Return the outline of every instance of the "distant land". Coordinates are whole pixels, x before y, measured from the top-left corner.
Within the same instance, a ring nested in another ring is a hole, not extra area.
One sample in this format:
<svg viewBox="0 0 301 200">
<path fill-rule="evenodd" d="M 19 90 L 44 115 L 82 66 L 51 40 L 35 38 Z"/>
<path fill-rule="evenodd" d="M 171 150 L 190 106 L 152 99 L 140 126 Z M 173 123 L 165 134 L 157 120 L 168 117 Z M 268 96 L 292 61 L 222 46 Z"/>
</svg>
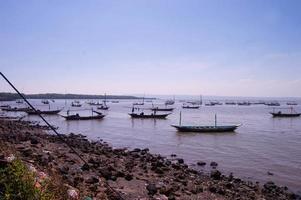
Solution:
<svg viewBox="0 0 301 200">
<path fill-rule="evenodd" d="M 104 99 L 105 97 L 105 95 L 95 95 L 75 94 L 66 94 L 50 93 L 46 93 L 44 94 L 23 94 L 26 98 L 31 99 Z M 22 98 L 16 93 L 14 93 L 0 92 L 0 101 L 12 101 Z M 130 96 L 126 95 L 107 95 L 106 98 L 109 99 L 142 99 L 143 97 Z M 145 98 L 148 99 L 156 99 L 154 98 Z"/>
</svg>

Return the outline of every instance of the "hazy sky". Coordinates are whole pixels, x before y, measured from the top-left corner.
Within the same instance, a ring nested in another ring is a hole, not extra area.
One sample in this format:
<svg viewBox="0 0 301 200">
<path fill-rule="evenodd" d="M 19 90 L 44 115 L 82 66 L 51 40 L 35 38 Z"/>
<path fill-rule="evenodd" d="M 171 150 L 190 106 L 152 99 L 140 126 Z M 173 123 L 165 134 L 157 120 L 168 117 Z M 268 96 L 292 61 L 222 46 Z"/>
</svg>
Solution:
<svg viewBox="0 0 301 200">
<path fill-rule="evenodd" d="M 301 96 L 301 0 L 188 0 L 153 0 L 143 1 L 109 0 L 105 1 L 97 0 L 18 0 L 0 0 L 0 68 L 23 92 L 30 93 L 53 92 L 70 93 L 101 94 L 105 92 L 111 94 L 192 94 L 238 96 Z M 0 91 L 10 91 L 4 81 L 0 80 Z"/>
</svg>

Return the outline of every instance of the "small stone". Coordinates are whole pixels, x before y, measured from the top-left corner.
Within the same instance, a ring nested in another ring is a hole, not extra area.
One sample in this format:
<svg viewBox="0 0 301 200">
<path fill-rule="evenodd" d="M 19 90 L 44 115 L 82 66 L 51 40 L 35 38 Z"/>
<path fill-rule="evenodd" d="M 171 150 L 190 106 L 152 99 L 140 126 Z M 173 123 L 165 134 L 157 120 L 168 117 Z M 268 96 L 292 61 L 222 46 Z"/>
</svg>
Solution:
<svg viewBox="0 0 301 200">
<path fill-rule="evenodd" d="M 88 171 L 90 167 L 89 166 L 89 165 L 85 163 L 81 168 L 83 171 Z"/>
<path fill-rule="evenodd" d="M 210 174 L 210 177 L 214 179 L 215 180 L 220 180 L 221 176 L 221 172 L 217 170 L 212 170 Z"/>
<path fill-rule="evenodd" d="M 127 181 L 131 181 L 133 179 L 133 175 L 129 174 L 128 173 L 125 177 L 125 178 Z"/>
<path fill-rule="evenodd" d="M 210 166 L 213 167 L 217 167 L 218 165 L 218 163 L 213 161 L 213 162 L 210 163 Z"/>
<path fill-rule="evenodd" d="M 153 195 L 157 193 L 157 188 L 155 184 L 151 183 L 147 185 L 146 188 L 148 190 L 148 194 L 151 195 Z"/>
<path fill-rule="evenodd" d="M 206 162 L 200 161 L 196 163 L 198 164 L 197 165 L 201 166 L 205 166 L 206 164 Z"/>
<path fill-rule="evenodd" d="M 179 157 L 178 162 L 179 164 L 183 164 L 184 163 L 184 159 L 180 158 Z"/>
</svg>

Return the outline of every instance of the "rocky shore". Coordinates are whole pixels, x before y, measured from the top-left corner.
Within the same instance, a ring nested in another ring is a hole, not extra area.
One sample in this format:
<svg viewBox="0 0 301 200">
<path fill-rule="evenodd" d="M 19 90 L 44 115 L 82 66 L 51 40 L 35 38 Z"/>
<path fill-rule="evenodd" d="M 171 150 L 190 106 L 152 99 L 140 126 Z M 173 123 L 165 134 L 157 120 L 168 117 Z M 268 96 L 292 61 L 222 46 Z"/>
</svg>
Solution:
<svg viewBox="0 0 301 200">
<path fill-rule="evenodd" d="M 64 135 L 64 139 L 88 162 L 88 166 L 76 156 L 73 152 L 58 136 L 46 133 L 43 127 L 33 126 L 28 122 L 4 120 L 0 120 L 0 135 L 1 145 L 6 145 L 12 148 L 16 155 L 24 162 L 33 164 L 36 168 L 44 171 L 49 174 L 56 174 L 64 184 L 76 191 L 76 195 L 69 197 L 76 199 L 120 199 L 114 191 L 121 195 L 122 199 L 141 199 L 145 200 L 150 199 L 179 199 L 183 200 L 204 199 L 265 199 L 270 200 L 283 199 L 300 199 L 300 197 L 288 191 L 287 187 L 278 187 L 273 182 L 269 182 L 261 186 L 257 183 L 249 182 L 244 181 L 231 175 L 227 176 L 222 174 L 213 167 L 218 163 L 211 163 L 212 167 L 212 171 L 208 174 L 189 168 L 185 163 L 183 159 L 179 159 L 173 154 L 174 159 L 168 159 L 161 156 L 151 154 L 148 149 L 136 149 L 132 150 L 124 149 L 114 149 L 105 142 L 101 141 L 90 141 L 80 134 L 74 134 Z M 199 161 L 198 165 L 205 165 Z M 1 154 L 6 154 L 6 152 L 1 152 Z"/>
</svg>

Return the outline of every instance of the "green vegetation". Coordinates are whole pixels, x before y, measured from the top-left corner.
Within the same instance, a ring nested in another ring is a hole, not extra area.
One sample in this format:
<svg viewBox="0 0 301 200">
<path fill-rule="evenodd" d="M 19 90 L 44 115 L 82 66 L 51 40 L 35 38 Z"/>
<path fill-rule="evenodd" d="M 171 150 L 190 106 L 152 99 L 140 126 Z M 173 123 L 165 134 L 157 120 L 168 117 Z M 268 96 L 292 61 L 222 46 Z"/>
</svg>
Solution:
<svg viewBox="0 0 301 200">
<path fill-rule="evenodd" d="M 6 165 L 1 164 L 0 169 L 0 200 L 48 200 L 63 199 L 53 183 L 52 183 L 48 177 L 42 180 L 37 175 L 35 172 L 31 172 L 19 159 L 16 159 L 10 163 L 4 164 Z"/>
<path fill-rule="evenodd" d="M 47 93 L 45 94 L 26 94 L 25 97 L 29 99 L 103 99 L 106 97 L 103 95 L 94 95 L 74 94 L 63 94 L 51 93 Z M 18 99 L 20 99 L 20 96 L 18 94 L 14 93 L 10 93 L 0 92 L 0 101 L 12 101 Z M 141 99 L 142 97 L 129 96 L 121 95 L 107 95 L 106 98 L 109 99 Z M 153 99 L 151 98 L 146 98 L 149 99 Z"/>
</svg>

